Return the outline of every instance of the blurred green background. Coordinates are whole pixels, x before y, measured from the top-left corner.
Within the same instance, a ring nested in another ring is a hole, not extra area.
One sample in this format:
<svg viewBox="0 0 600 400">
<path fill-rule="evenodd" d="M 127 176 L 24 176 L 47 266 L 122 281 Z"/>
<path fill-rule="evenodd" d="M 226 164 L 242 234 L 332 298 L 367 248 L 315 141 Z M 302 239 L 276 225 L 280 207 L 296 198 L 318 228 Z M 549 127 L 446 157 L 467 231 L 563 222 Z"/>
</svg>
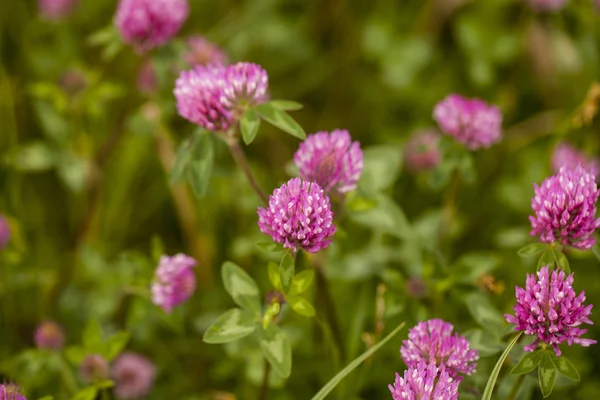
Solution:
<svg viewBox="0 0 600 400">
<path fill-rule="evenodd" d="M 307 132 L 344 128 L 367 149 L 375 144 L 387 156 L 369 166 L 375 187 L 398 204 L 379 204 L 367 214 L 343 216 L 335 243 L 327 252 L 325 269 L 332 291 L 343 338 L 338 355 L 334 353 L 314 320 L 289 314 L 284 325 L 294 345 L 294 363 L 290 380 L 273 379 L 270 399 L 308 399 L 344 365 L 366 349 L 382 320 L 389 330 L 403 320 L 410 326 L 422 318 L 440 317 L 452 322 L 460 333 L 469 331 L 482 354 L 478 375 L 465 379 L 462 398 L 478 398 L 502 346 L 469 304 L 489 303 L 502 312 L 512 312 L 515 285 L 524 285 L 526 273 L 535 271 L 535 260 L 518 258 L 515 250 L 528 242 L 530 204 L 534 185 L 550 175 L 550 153 L 557 142 L 565 139 L 589 155 L 600 155 L 600 122 L 575 123 L 573 119 L 599 104 L 585 95 L 600 73 L 600 14 L 591 1 L 573 0 L 558 14 L 537 14 L 519 0 L 353 0 L 190 1 L 191 13 L 176 42 L 151 54 L 159 82 L 158 90 L 149 95 L 139 93 L 136 81 L 142 58 L 128 47 L 108 49 L 89 43 L 91 35 L 111 25 L 117 1 L 81 1 L 72 15 L 59 23 L 41 20 L 34 1 L 7 1 L 0 3 L 0 213 L 10 218 L 13 235 L 9 248 L 0 253 L 0 376 L 20 382 L 34 399 L 47 394 L 66 399 L 66 389 L 40 355 L 18 356 L 33 346 L 33 331 L 39 322 L 50 317 L 65 326 L 68 344 L 80 343 L 83 328 L 91 317 L 98 319 L 107 332 L 125 328 L 133 334 L 129 348 L 147 355 L 160 370 L 151 398 L 218 399 L 230 392 L 240 399 L 256 399 L 264 362 L 255 342 L 242 341 L 227 345 L 207 345 L 200 340 L 203 332 L 221 312 L 234 305 L 222 288 L 219 270 L 223 260 L 234 260 L 259 281 L 264 294 L 269 290 L 265 263 L 274 257 L 259 250 L 254 243 L 265 239 L 256 225 L 257 199 L 232 161 L 225 145 L 216 142 L 216 164 L 206 197 L 197 200 L 184 183 L 169 185 L 168 174 L 176 148 L 195 128 L 177 115 L 172 93 L 183 37 L 202 34 L 225 50 L 232 61 L 254 61 L 268 70 L 271 98 L 296 100 L 306 107 L 292 114 Z M 502 108 L 505 134 L 500 144 L 474 154 L 474 182 L 461 184 L 454 196 L 446 183 L 432 185 L 432 173 L 415 175 L 402 168 L 403 145 L 415 130 L 435 126 L 431 116 L 434 104 L 451 92 L 482 98 Z M 161 248 L 167 253 L 185 252 L 198 259 L 198 290 L 191 300 L 170 316 L 130 292 L 150 281 Z M 255 142 L 244 150 L 267 193 L 289 178 L 298 140 L 264 124 Z M 389 399 L 387 385 L 404 367 L 397 352 L 405 331 L 354 373 L 331 398 Z M 552 399 L 589 398 L 600 395 L 600 349 L 563 348 L 583 375 L 580 384 L 559 377 Z M 590 251 L 569 253 L 577 291 L 585 289 L 589 303 L 600 304 L 600 268 Z M 438 232 L 442 210 L 454 201 L 454 218 L 443 236 Z M 528 377 L 520 398 L 541 398 L 533 376 Z M 495 293 L 480 282 L 484 272 L 506 288 Z M 410 293 L 406 284 L 416 278 L 425 283 L 425 293 Z M 505 398 L 514 376 L 501 381 L 499 398 Z M 596 324 L 586 337 L 600 337 Z"/>
</svg>

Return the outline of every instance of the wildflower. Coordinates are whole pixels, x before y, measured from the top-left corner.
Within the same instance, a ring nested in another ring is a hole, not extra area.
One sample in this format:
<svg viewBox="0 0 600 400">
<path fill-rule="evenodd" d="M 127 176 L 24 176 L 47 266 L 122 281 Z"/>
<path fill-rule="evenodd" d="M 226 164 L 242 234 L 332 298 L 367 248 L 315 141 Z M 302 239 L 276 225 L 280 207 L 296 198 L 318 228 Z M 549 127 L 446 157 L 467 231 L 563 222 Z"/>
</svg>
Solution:
<svg viewBox="0 0 600 400">
<path fill-rule="evenodd" d="M 108 362 L 101 355 L 97 354 L 93 354 L 85 357 L 80 366 L 79 371 L 82 380 L 88 383 L 92 383 L 101 381 L 109 378 L 109 369 Z"/>
<path fill-rule="evenodd" d="M 1 215 L 0 216 L 0 250 L 6 248 L 10 240 L 11 234 L 10 227 L 7 219 Z"/>
<path fill-rule="evenodd" d="M 128 352 L 121 354 L 115 361 L 111 373 L 113 379 L 115 383 L 114 392 L 118 399 L 134 399 L 146 396 L 151 390 L 155 375 L 155 366 L 145 357 L 135 353 Z"/>
<path fill-rule="evenodd" d="M 363 154 L 358 141 L 352 142 L 348 130 L 335 130 L 330 133 L 326 132 L 318 132 L 308 136 L 306 140 L 300 144 L 299 148 L 294 155 L 294 161 L 299 170 L 301 179 L 318 183 L 325 192 L 345 193 L 355 189 L 363 168 Z"/>
<path fill-rule="evenodd" d="M 415 367 L 422 361 L 440 366 L 444 364 L 450 375 L 455 378 L 459 374 L 463 374 L 470 375 L 475 372 L 476 366 L 476 360 L 479 359 L 477 350 L 470 348 L 470 343 L 464 336 L 460 336 L 456 333 L 452 334 L 454 328 L 453 325 L 440 319 L 432 319 L 424 322 L 420 322 L 409 331 L 408 340 L 403 341 L 400 351 L 402 357 L 407 366 Z"/>
<path fill-rule="evenodd" d="M 268 97 L 268 77 L 266 71 L 256 64 L 242 62 L 225 67 L 212 65 L 206 66 L 198 66 L 188 71 L 182 71 L 176 82 L 176 86 L 174 90 L 179 114 L 184 118 L 210 131 L 225 131 L 235 124 L 247 108 L 264 102 Z"/>
<path fill-rule="evenodd" d="M 327 247 L 331 242 L 331 238 L 336 230 L 333 220 L 333 213 L 330 208 L 330 200 L 317 183 L 304 181 L 299 178 L 293 178 L 274 191 L 269 200 L 269 206 L 265 209 L 259 206 L 258 213 L 259 218 L 258 222 L 261 232 L 271 236 L 275 242 L 282 243 L 285 247 L 295 252 L 300 248 L 312 253 Z"/>
<path fill-rule="evenodd" d="M 548 267 L 544 266 L 537 273 L 537 281 L 534 274 L 527 274 L 526 285 L 525 289 L 516 286 L 516 294 L 517 302 L 514 307 L 515 315 L 505 314 L 506 320 L 511 324 L 516 324 L 515 331 L 523 331 L 528 335 L 537 335 L 536 341 L 524 348 L 527 351 L 533 352 L 539 343 L 544 343 L 552 346 L 557 356 L 562 355 L 558 345 L 566 341 L 569 346 L 575 343 L 585 347 L 596 343 L 596 340 L 579 338 L 588 331 L 578 327 L 584 323 L 592 325 L 592 321 L 588 318 L 591 313 L 592 305 L 584 306 L 585 296 L 584 290 L 577 296 L 572 286 L 574 273 L 565 278 L 565 272 L 554 270 L 551 275 Z"/>
<path fill-rule="evenodd" d="M 552 155 L 552 168 L 554 173 L 558 173 L 563 165 L 568 169 L 575 169 L 579 164 L 587 171 L 594 174 L 597 178 L 600 173 L 600 160 L 596 158 L 588 158 L 568 143 L 566 142 L 561 142 L 556 146 Z"/>
<path fill-rule="evenodd" d="M 532 206 L 535 216 L 529 216 L 532 227 L 530 236 L 539 236 L 541 241 L 545 243 L 559 243 L 572 246 L 581 249 L 590 249 L 595 243 L 594 232 L 600 225 L 600 219 L 595 219 L 596 209 L 596 203 L 600 194 L 597 188 L 594 176 L 585 170 L 579 165 L 575 170 L 569 170 L 564 166 L 560 169 L 558 174 L 547 178 L 539 187 L 535 184 L 535 195 L 532 200 Z"/>
<path fill-rule="evenodd" d="M 35 331 L 34 338 L 35 343 L 37 347 L 45 349 L 58 349 L 62 348 L 65 339 L 64 334 L 63 328 L 57 323 L 53 321 L 44 321 L 38 325 Z"/>
<path fill-rule="evenodd" d="M 456 94 L 451 94 L 437 104 L 434 109 L 434 117 L 443 132 L 454 137 L 458 141 L 464 144 L 468 149 L 473 150 L 490 147 L 491 145 L 500 140 L 502 131 L 502 116 L 498 108 L 494 106 L 490 106 L 481 100 L 477 99 L 468 99 Z"/>
<path fill-rule="evenodd" d="M 117 28 L 124 42 L 133 45 L 137 52 L 142 53 L 165 44 L 179 31 L 189 14 L 188 0 L 121 0 L 118 6 L 114 21 Z"/>
<path fill-rule="evenodd" d="M 545 11 L 554 12 L 558 11 L 564 7 L 568 2 L 568 0 L 527 0 L 531 8 L 532 8 L 536 11 Z"/>
<path fill-rule="evenodd" d="M 427 130 L 415 133 L 410 140 L 405 148 L 406 163 L 411 170 L 417 172 L 434 168 L 441 162 L 441 153 L 438 147 L 439 139 L 439 134 L 434 130 Z"/>
<path fill-rule="evenodd" d="M 188 300 L 194 292 L 196 285 L 196 279 L 192 269 L 197 264 L 196 260 L 184 254 L 180 253 L 172 257 L 166 256 L 162 256 L 155 272 L 155 279 L 151 289 L 153 303 L 164 309 L 165 312 L 170 313 L 174 307 Z"/>
<path fill-rule="evenodd" d="M 0 400 L 27 400 L 25 396 L 23 395 L 20 387 L 12 383 L 5 383 L 0 385 Z"/>
<path fill-rule="evenodd" d="M 202 36 L 197 35 L 195 36 L 191 36 L 187 38 L 187 50 L 184 54 L 184 60 L 191 66 L 222 65 L 227 65 L 227 57 L 223 50 Z"/>
<path fill-rule="evenodd" d="M 73 11 L 77 4 L 79 0 L 38 0 L 38 8 L 41 15 L 44 19 L 52 21 L 57 21 L 62 19 L 69 15 Z"/>
<path fill-rule="evenodd" d="M 458 388 L 460 381 L 453 379 L 448 373 L 446 367 L 442 364 L 439 368 L 433 363 L 428 364 L 422 360 L 414 366 L 409 367 L 404 373 L 402 378 L 397 372 L 394 385 L 388 385 L 394 400 L 453 400 L 458 399 Z"/>
</svg>

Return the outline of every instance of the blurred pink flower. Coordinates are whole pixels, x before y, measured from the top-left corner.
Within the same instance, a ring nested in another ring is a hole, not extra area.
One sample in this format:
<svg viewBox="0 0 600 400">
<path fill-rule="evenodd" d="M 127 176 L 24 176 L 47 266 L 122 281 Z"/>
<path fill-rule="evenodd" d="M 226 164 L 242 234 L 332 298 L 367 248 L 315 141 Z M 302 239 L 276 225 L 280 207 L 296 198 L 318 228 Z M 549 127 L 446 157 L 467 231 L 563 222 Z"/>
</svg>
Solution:
<svg viewBox="0 0 600 400">
<path fill-rule="evenodd" d="M 170 313 L 174 307 L 186 301 L 191 297 L 195 290 L 196 284 L 196 279 L 192 269 L 197 264 L 196 260 L 184 254 L 180 253 L 171 257 L 163 255 L 155 272 L 155 279 L 151 289 L 153 303 L 162 308 L 165 312 Z"/>
<path fill-rule="evenodd" d="M 564 7 L 568 2 L 568 0 L 526 0 L 531 7 L 536 11 L 548 11 L 553 12 L 558 11 Z"/>
<path fill-rule="evenodd" d="M 406 162 L 410 170 L 416 172 L 433 169 L 441 162 L 441 153 L 438 146 L 440 135 L 436 130 L 427 130 L 414 133 L 405 148 L 405 156 Z"/>
<path fill-rule="evenodd" d="M 64 18 L 70 14 L 75 8 L 79 0 L 38 0 L 38 8 L 40 13 L 43 18 L 47 20 L 56 21 Z"/>
<path fill-rule="evenodd" d="M 138 71 L 137 78 L 137 87 L 139 92 L 146 95 L 150 94 L 154 92 L 158 89 L 158 78 L 155 71 L 153 64 L 150 60 L 146 60 L 142 62 L 142 63 Z"/>
<path fill-rule="evenodd" d="M 44 321 L 38 325 L 35 331 L 34 338 L 35 343 L 37 347 L 47 349 L 58 349 L 62 348 L 65 339 L 64 334 L 63 328 L 57 323 L 53 321 Z"/>
<path fill-rule="evenodd" d="M 191 66 L 220 65 L 227 65 L 227 56 L 222 49 L 202 36 L 196 35 L 187 38 L 187 50 L 183 56 L 186 62 Z"/>
<path fill-rule="evenodd" d="M 5 249 L 9 242 L 11 237 L 11 233 L 10 228 L 8 221 L 4 216 L 0 215 L 0 250 Z"/>
<path fill-rule="evenodd" d="M 127 352 L 120 355 L 115 361 L 112 367 L 111 376 L 115 383 L 114 392 L 117 398 L 124 400 L 141 398 L 147 395 L 151 390 L 156 372 L 155 367 L 147 358 L 139 354 Z"/>
<path fill-rule="evenodd" d="M 600 176 L 600 159 L 596 158 L 589 158 L 566 142 L 560 142 L 555 148 L 552 157 L 552 168 L 554 173 L 558 173 L 561 167 L 565 166 L 568 169 L 573 170 L 579 165 L 588 172 L 593 172 L 597 180 Z"/>
</svg>

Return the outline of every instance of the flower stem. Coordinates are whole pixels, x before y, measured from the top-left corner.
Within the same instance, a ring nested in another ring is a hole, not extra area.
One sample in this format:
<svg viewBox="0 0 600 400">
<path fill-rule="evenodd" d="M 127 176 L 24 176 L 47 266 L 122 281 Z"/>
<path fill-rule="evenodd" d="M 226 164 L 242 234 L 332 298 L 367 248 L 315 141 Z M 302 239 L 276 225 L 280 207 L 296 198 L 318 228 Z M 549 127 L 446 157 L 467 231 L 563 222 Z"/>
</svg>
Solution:
<svg viewBox="0 0 600 400">
<path fill-rule="evenodd" d="M 237 140 L 228 140 L 227 142 L 232 155 L 235 161 L 247 177 L 248 181 L 252 188 L 266 206 L 268 203 L 269 199 L 266 193 L 262 189 L 260 185 L 256 179 L 250 168 L 246 157 Z"/>
<path fill-rule="evenodd" d="M 267 399 L 268 389 L 268 384 L 270 372 L 270 365 L 267 359 L 265 359 L 263 374 L 263 379 L 260 394 L 258 399 L 261 400 L 265 400 Z"/>
<path fill-rule="evenodd" d="M 516 397 L 527 375 L 528 374 L 523 374 L 519 375 L 512 387 L 510 392 L 507 398 L 507 400 L 514 400 Z"/>
<path fill-rule="evenodd" d="M 338 353 L 343 357 L 345 357 L 342 344 L 343 342 L 340 328 L 337 322 L 335 307 L 330 292 L 327 280 L 324 274 L 320 258 L 316 258 L 314 264 L 316 275 L 316 284 L 318 300 L 317 301 L 318 304 L 323 304 L 325 317 L 333 334 L 334 340 L 337 346 Z"/>
</svg>

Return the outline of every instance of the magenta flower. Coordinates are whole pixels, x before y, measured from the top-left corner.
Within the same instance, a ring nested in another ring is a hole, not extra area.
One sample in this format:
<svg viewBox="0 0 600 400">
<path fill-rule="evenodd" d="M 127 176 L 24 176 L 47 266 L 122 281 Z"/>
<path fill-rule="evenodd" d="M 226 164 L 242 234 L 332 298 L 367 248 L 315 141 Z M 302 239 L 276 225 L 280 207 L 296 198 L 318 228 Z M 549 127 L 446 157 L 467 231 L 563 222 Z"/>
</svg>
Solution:
<svg viewBox="0 0 600 400">
<path fill-rule="evenodd" d="M 405 147 L 405 156 L 407 165 L 412 171 L 416 172 L 433 169 L 441 162 L 441 153 L 438 146 L 440 136 L 436 130 L 426 130 L 424 131 L 420 131 L 415 133 Z"/>
<path fill-rule="evenodd" d="M 152 387 L 156 371 L 154 365 L 145 357 L 135 353 L 127 352 L 120 355 L 115 361 L 112 367 L 111 375 L 115 383 L 114 392 L 118 399 L 135 399 L 146 396 L 150 391 Z"/>
<path fill-rule="evenodd" d="M 394 385 L 388 385 L 394 400 L 454 400 L 458 399 L 458 388 L 460 381 L 455 380 L 451 377 L 443 364 L 439 368 L 433 363 L 428 364 L 422 360 L 414 366 L 409 367 L 404 373 L 402 378 L 397 372 Z"/>
<path fill-rule="evenodd" d="M 549 267 L 544 266 L 537 273 L 537 281 L 534 274 L 527 274 L 526 289 L 516 286 L 516 293 L 517 303 L 514 307 L 515 315 L 505 314 L 506 320 L 511 324 L 516 324 L 515 331 L 523 331 L 528 335 L 537 335 L 536 340 L 530 345 L 524 347 L 526 351 L 533 352 L 539 343 L 545 343 L 552 346 L 557 356 L 562 355 L 558 345 L 566 341 L 569 346 L 575 343 L 585 347 L 596 343 L 596 340 L 579 338 L 588 331 L 578 327 L 583 324 L 594 324 L 589 318 L 593 305 L 584 306 L 585 296 L 584 290 L 577 296 L 572 286 L 574 279 L 571 273 L 565 280 L 565 272 L 554 270 L 549 277 Z"/>
<path fill-rule="evenodd" d="M 579 164 L 587 171 L 594 174 L 598 178 L 600 174 L 600 160 L 596 158 L 588 158 L 568 143 L 566 142 L 561 142 L 556 146 L 552 155 L 552 160 L 551 162 L 554 173 L 558 173 L 563 165 L 568 169 L 574 170 Z"/>
<path fill-rule="evenodd" d="M 172 257 L 166 256 L 162 256 L 155 272 L 155 279 L 151 289 L 153 303 L 162 308 L 165 312 L 170 313 L 174 307 L 188 300 L 194 292 L 196 285 L 196 279 L 192 268 L 197 264 L 196 260 L 184 254 L 180 253 Z"/>
<path fill-rule="evenodd" d="M 529 216 L 532 227 L 530 236 L 539 236 L 541 241 L 545 243 L 553 243 L 558 242 L 564 245 L 569 245 L 581 249 L 590 249 L 595 243 L 594 232 L 600 225 L 600 219 L 595 219 L 596 209 L 596 203 L 600 194 L 597 188 L 594 176 L 579 166 L 574 170 L 570 170 L 563 166 L 557 174 L 546 179 L 539 187 L 535 184 L 535 195 L 532 200 L 532 206 L 535 216 Z"/>
<path fill-rule="evenodd" d="M 6 248 L 10 240 L 11 234 L 11 232 L 9 224 L 7 219 L 1 215 L 0 216 L 0 250 Z"/>
<path fill-rule="evenodd" d="M 537 11 L 546 11 L 553 12 L 558 11 L 564 7 L 568 2 L 568 0 L 527 0 L 531 8 Z"/>
<path fill-rule="evenodd" d="M 294 161 L 299 171 L 301 179 L 318 183 L 326 193 L 345 193 L 355 189 L 363 168 L 363 154 L 358 141 L 352 142 L 347 130 L 335 130 L 330 133 L 326 132 L 318 132 L 308 136 L 306 140 L 300 144 L 299 148 L 294 155 Z"/>
<path fill-rule="evenodd" d="M 333 220 L 333 212 L 331 211 L 329 198 L 317 183 L 304 181 L 299 178 L 293 178 L 274 191 L 269 200 L 269 206 L 265 209 L 259 206 L 258 213 L 259 218 L 258 222 L 261 232 L 271 236 L 275 242 L 282 243 L 285 247 L 295 252 L 300 248 L 313 253 L 325 248 L 331 243 L 331 239 L 336 230 Z"/>
<path fill-rule="evenodd" d="M 268 77 L 266 71 L 256 64 L 242 62 L 228 66 L 198 66 L 188 71 L 182 71 L 176 82 L 176 86 L 174 90 L 179 114 L 184 118 L 210 131 L 224 131 L 234 125 L 248 107 L 262 103 L 268 99 Z"/>
<path fill-rule="evenodd" d="M 183 59 L 191 66 L 222 65 L 227 65 L 227 56 L 222 49 L 202 36 L 197 35 L 195 36 L 191 36 L 187 38 L 187 50 L 184 54 Z"/>
<path fill-rule="evenodd" d="M 97 354 L 93 354 L 85 357 L 80 366 L 79 371 L 81 377 L 84 382 L 88 383 L 92 383 L 101 381 L 105 380 L 109 378 L 109 366 L 107 361 L 101 355 Z"/>
<path fill-rule="evenodd" d="M 20 387 L 12 383 L 5 383 L 0 385 L 0 400 L 27 400 L 25 396 L 23 395 Z"/>
<path fill-rule="evenodd" d="M 403 341 L 400 351 L 402 358 L 407 366 L 416 367 L 420 361 L 437 365 L 445 365 L 450 375 L 455 378 L 460 374 L 470 375 L 475 372 L 476 366 L 476 361 L 479 359 L 477 350 L 471 349 L 469 341 L 463 336 L 459 336 L 458 333 L 452 333 L 454 328 L 453 325 L 440 319 L 432 319 L 424 322 L 420 322 L 409 331 L 408 340 Z"/>
<path fill-rule="evenodd" d="M 57 21 L 62 19 L 68 16 L 75 8 L 79 0 L 38 0 L 38 8 L 41 15 L 44 19 L 51 21 Z"/>
<path fill-rule="evenodd" d="M 118 6 L 114 21 L 117 28 L 124 42 L 133 46 L 137 52 L 142 53 L 165 44 L 179 31 L 189 14 L 188 0 L 121 0 Z"/>
<path fill-rule="evenodd" d="M 34 335 L 34 339 L 35 343 L 38 348 L 49 349 L 59 349 L 63 346 L 65 338 L 63 328 L 57 323 L 53 321 L 45 321 L 40 323 L 36 329 Z"/>
<path fill-rule="evenodd" d="M 453 136 L 458 142 L 463 143 L 469 150 L 475 150 L 488 147 L 500 140 L 502 131 L 502 116 L 500 111 L 497 107 L 488 105 L 480 99 L 469 99 L 456 94 L 450 94 L 435 106 L 433 115 L 443 133 Z"/>
</svg>

